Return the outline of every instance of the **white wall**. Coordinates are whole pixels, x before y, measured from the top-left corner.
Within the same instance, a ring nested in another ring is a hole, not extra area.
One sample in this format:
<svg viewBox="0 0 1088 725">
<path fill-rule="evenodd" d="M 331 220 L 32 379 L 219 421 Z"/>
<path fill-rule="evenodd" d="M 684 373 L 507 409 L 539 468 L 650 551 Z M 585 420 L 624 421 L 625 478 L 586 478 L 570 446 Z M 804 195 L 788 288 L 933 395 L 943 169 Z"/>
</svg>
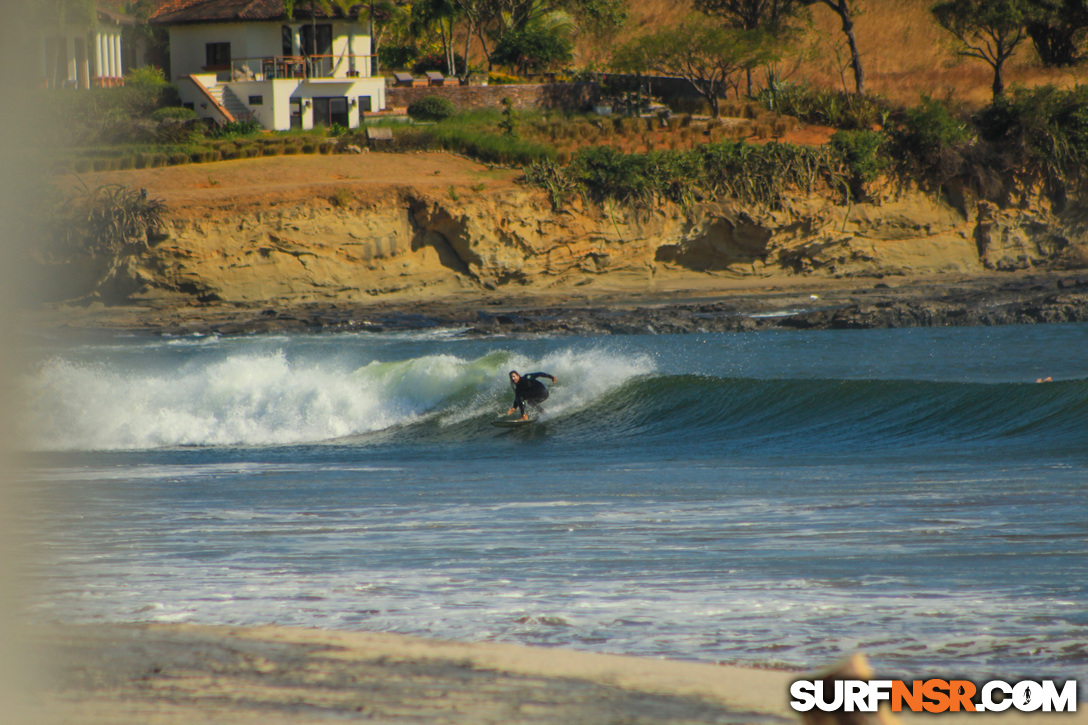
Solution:
<svg viewBox="0 0 1088 725">
<path fill-rule="evenodd" d="M 206 61 L 206 44 L 230 42 L 232 59 L 242 59 L 281 55 L 280 23 L 210 23 L 204 24 L 171 26 L 169 30 L 171 69 L 174 80 L 182 76 L 204 72 Z M 254 68 L 259 69 L 259 63 L 255 63 Z"/>
<path fill-rule="evenodd" d="M 360 124 L 358 96 L 371 96 L 373 110 L 384 108 L 384 80 L 379 78 L 351 80 L 308 81 L 297 79 L 282 79 L 267 81 L 240 81 L 227 84 L 238 98 L 247 104 L 250 96 L 261 95 L 263 103 L 259 106 L 248 106 L 263 128 L 274 130 L 288 130 L 290 126 L 290 99 L 311 100 L 310 106 L 302 110 L 302 127 L 308 129 L 314 127 L 312 97 L 346 97 L 349 101 L 349 126 L 354 128 Z M 182 90 L 183 100 L 189 100 L 184 94 L 191 84 L 183 83 L 178 86 Z M 351 106 L 353 99 L 357 105 Z"/>
<path fill-rule="evenodd" d="M 232 59 L 276 57 L 283 55 L 281 26 L 285 24 L 292 28 L 296 50 L 299 42 L 299 30 L 309 22 L 291 22 L 270 21 L 241 23 L 211 23 L 171 26 L 169 30 L 171 67 L 174 81 L 182 76 L 202 72 L 206 61 L 206 43 L 230 42 Z M 346 77 L 349 67 L 348 59 L 349 29 L 355 33 L 350 43 L 355 55 L 368 55 L 371 47 L 366 24 L 333 21 L 333 54 L 345 58 L 336 67 L 336 77 Z M 357 59 L 357 70 L 361 76 L 368 75 L 370 66 L 365 59 Z M 260 62 L 255 62 L 249 67 L 257 74 L 260 70 Z"/>
</svg>

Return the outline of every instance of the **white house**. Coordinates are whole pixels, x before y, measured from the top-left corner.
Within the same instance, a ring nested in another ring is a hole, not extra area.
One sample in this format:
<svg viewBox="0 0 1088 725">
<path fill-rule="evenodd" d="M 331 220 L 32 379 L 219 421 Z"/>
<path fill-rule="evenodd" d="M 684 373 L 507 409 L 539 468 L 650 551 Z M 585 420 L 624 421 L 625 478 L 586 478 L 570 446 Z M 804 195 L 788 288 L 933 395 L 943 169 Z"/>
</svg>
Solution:
<svg viewBox="0 0 1088 725">
<path fill-rule="evenodd" d="M 101 2 L 94 5 L 93 16 L 81 21 L 72 19 L 52 25 L 45 23 L 41 25 L 45 30 L 41 40 L 40 74 L 43 87 L 86 89 L 93 87 L 109 87 L 122 85 L 126 66 L 123 62 L 123 28 L 134 26 L 135 20 L 112 7 L 116 2 Z"/>
<path fill-rule="evenodd" d="M 364 113 L 385 108 L 385 79 L 373 76 L 369 24 L 359 18 L 358 7 L 346 14 L 339 10 L 328 12 L 306 0 L 296 0 L 292 18 L 285 12 L 283 0 L 168 0 L 151 15 L 150 22 L 167 27 L 169 33 L 171 77 L 178 86 L 183 102 L 203 117 L 219 122 L 255 119 L 266 129 L 283 130 L 337 124 L 350 128 L 359 126 Z"/>
</svg>

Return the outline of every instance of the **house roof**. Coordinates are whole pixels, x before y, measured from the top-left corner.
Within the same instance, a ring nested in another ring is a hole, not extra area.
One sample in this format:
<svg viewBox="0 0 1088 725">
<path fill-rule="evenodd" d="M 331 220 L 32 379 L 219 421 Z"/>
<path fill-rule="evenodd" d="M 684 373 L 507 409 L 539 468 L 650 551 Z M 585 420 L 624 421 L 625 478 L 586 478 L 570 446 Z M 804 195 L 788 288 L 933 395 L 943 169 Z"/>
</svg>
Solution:
<svg viewBox="0 0 1088 725">
<path fill-rule="evenodd" d="M 287 17 L 284 7 L 284 0 L 162 0 L 161 4 L 152 12 L 149 18 L 150 22 L 161 24 L 205 23 L 274 20 L 281 20 Z M 294 16 L 310 17 L 311 13 L 309 0 L 296 0 Z M 317 5 L 312 14 L 318 17 L 344 17 L 343 12 L 334 7 L 330 13 Z"/>
</svg>

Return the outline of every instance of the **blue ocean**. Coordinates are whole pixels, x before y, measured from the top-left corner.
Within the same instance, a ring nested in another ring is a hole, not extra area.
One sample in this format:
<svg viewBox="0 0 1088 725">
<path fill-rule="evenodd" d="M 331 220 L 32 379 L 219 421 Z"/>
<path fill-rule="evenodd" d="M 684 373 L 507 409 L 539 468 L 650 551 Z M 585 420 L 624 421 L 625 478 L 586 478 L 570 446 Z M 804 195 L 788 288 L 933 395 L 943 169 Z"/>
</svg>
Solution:
<svg viewBox="0 0 1088 725">
<path fill-rule="evenodd" d="M 19 440 L 31 463 L 22 476 L 36 561 L 29 615 L 41 621 L 261 624 L 385 631 L 465 641 L 500 641 L 711 662 L 809 669 L 861 649 L 883 675 L 1084 678 L 1088 673 L 1088 324 L 1005 327 L 640 336 L 466 338 L 458 329 L 395 333 L 220 337 L 91 336 L 39 338 L 21 375 L 25 401 Z M 556 375 L 541 421 L 526 429 L 502 430 L 488 424 L 511 405 L 508 370 Z"/>
</svg>

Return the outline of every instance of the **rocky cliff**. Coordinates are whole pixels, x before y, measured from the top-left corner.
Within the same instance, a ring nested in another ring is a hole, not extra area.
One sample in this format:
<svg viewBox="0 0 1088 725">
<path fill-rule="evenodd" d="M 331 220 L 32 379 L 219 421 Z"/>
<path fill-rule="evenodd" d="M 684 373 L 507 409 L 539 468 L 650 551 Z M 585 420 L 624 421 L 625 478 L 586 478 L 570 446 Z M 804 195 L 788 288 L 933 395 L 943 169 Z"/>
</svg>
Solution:
<svg viewBox="0 0 1088 725">
<path fill-rule="evenodd" d="M 713 278 L 872 277 L 959 274 L 1088 266 L 1088 215 L 1082 207 L 1060 213 L 1041 203 L 1002 209 L 983 201 L 957 208 L 920 192 L 904 193 L 877 204 L 838 205 L 817 197 L 795 198 L 782 210 L 747 210 L 727 201 L 703 203 L 687 209 L 668 205 L 651 209 L 577 205 L 555 212 L 542 193 L 514 186 L 491 190 L 478 185 L 442 189 L 406 187 L 362 201 L 348 195 L 312 198 L 219 214 L 190 208 L 175 211 L 164 234 L 144 253 L 126 260 L 112 288 L 137 300 L 182 295 L 204 300 L 280 304 L 322 301 L 360 302 L 398 293 L 507 290 L 560 290 L 593 283 L 615 283 L 649 291 L 661 285 L 682 286 L 685 280 Z"/>
</svg>

